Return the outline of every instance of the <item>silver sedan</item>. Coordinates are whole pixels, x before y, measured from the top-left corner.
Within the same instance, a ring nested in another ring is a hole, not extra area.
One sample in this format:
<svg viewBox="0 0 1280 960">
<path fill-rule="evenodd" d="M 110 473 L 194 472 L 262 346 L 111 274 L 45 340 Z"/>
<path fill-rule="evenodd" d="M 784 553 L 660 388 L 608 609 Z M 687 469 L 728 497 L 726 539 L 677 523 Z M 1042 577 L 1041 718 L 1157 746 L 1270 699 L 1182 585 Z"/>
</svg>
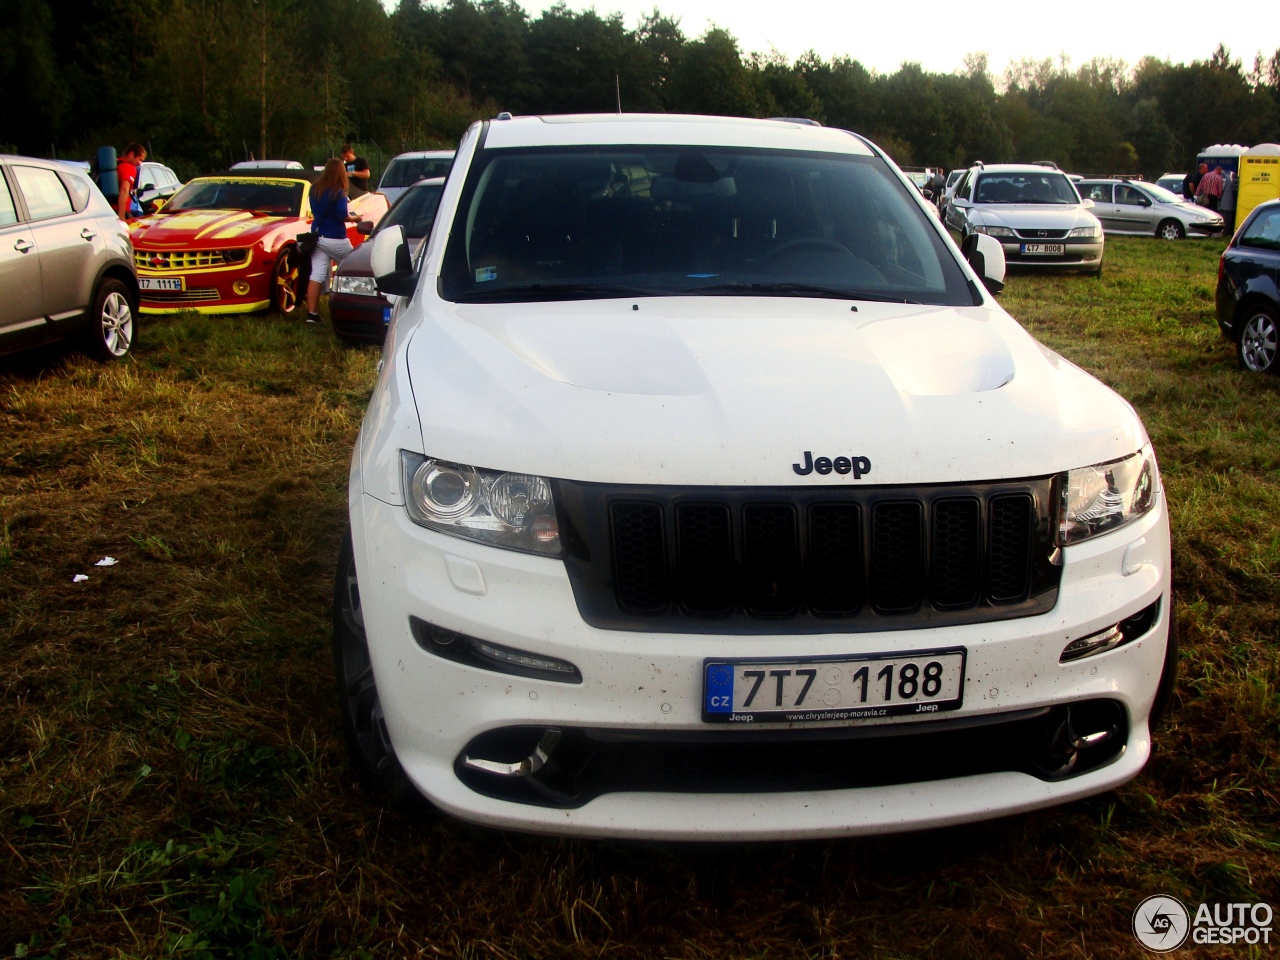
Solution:
<svg viewBox="0 0 1280 960">
<path fill-rule="evenodd" d="M 1111 179 L 1083 180 L 1076 185 L 1082 197 L 1093 201 L 1093 212 L 1098 218 L 1107 234 L 1147 235 L 1169 240 L 1219 235 L 1224 229 L 1224 218 L 1214 211 L 1197 205 L 1158 185 L 1142 181 Z"/>
</svg>

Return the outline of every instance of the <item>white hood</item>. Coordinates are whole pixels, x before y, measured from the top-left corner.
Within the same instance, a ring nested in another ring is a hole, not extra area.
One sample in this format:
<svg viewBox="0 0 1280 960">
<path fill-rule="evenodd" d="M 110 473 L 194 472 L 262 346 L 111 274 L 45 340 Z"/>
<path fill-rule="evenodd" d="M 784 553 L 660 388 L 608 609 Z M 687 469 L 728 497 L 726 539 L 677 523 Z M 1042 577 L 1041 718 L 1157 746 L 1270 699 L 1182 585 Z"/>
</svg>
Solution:
<svg viewBox="0 0 1280 960">
<path fill-rule="evenodd" d="M 1041 346 L 997 307 L 958 308 L 866 303 L 794 298 L 705 297 L 463 306 L 431 299 L 425 320 L 412 331 L 405 356 L 423 431 L 423 453 L 476 466 L 586 481 L 646 484 L 830 485 L 854 482 L 848 475 L 798 474 L 792 465 L 811 458 L 864 457 L 872 464 L 861 485 L 985 480 L 1043 475 L 1122 456 L 1137 450 L 1146 437 L 1133 410 L 1112 391 Z"/>
</svg>

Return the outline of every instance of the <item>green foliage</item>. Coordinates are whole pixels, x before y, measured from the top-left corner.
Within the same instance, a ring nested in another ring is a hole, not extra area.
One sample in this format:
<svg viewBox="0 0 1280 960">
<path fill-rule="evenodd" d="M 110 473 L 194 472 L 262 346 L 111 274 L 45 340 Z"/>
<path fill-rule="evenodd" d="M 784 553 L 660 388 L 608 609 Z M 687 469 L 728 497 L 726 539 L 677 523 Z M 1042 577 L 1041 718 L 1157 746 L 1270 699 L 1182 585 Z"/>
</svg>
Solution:
<svg viewBox="0 0 1280 960">
<path fill-rule="evenodd" d="M 0 81 L 9 94 L 0 105 L 0 127 L 22 153 L 88 157 L 100 143 L 140 140 L 185 176 L 217 169 L 249 155 L 320 161 L 346 140 L 359 143 L 379 174 L 384 158 L 401 150 L 451 145 L 472 121 L 506 109 L 518 113 L 626 111 L 808 117 L 868 135 L 900 161 L 954 168 L 971 162 L 1052 159 L 1064 168 L 1087 174 L 1141 173 L 1149 177 L 1190 166 L 1199 150 L 1212 143 L 1280 140 L 1280 52 L 1247 68 L 1221 45 L 1190 65 L 1145 58 L 1132 68 L 1119 60 L 1095 59 L 1075 69 L 1065 59 L 1012 62 L 997 83 L 983 54 L 971 54 L 954 74 L 933 73 L 912 62 L 882 75 L 845 56 L 824 61 L 811 52 L 795 60 L 743 51 L 730 31 L 714 26 L 695 39 L 684 36 L 677 20 L 655 9 L 630 29 L 620 13 L 579 12 L 560 2 L 532 18 L 516 0 L 89 0 L 27 0 L 0 23 Z"/>
</svg>

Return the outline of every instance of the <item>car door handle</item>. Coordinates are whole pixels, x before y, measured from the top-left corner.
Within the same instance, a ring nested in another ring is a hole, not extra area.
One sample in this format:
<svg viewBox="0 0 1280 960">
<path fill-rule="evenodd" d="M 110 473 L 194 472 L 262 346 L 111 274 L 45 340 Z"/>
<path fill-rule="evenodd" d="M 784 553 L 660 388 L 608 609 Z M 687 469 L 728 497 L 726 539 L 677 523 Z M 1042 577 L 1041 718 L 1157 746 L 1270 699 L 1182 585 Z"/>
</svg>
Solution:
<svg viewBox="0 0 1280 960">
<path fill-rule="evenodd" d="M 96 233 L 87 228 L 85 228 L 79 233 L 83 240 L 89 241 L 96 237 Z"/>
<path fill-rule="evenodd" d="M 20 238 L 14 244 L 14 249 L 25 254 L 34 246 L 29 242 Z"/>
</svg>

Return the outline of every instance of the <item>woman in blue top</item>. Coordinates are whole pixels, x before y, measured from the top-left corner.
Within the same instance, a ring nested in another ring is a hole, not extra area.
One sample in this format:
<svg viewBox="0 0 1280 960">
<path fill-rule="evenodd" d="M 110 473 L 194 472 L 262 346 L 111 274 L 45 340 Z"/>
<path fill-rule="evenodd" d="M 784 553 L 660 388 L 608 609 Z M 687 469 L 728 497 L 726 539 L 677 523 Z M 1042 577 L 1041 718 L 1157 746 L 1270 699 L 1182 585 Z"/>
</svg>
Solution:
<svg viewBox="0 0 1280 960">
<path fill-rule="evenodd" d="M 329 159 L 321 175 L 312 186 L 310 193 L 310 204 L 313 217 L 312 230 L 317 236 L 316 247 L 312 255 L 310 275 L 307 292 L 307 323 L 319 323 L 318 304 L 322 287 L 327 287 L 331 263 L 339 263 L 354 249 L 346 233 L 346 223 L 358 221 L 359 217 L 349 214 L 347 197 L 348 179 L 344 163 L 340 158 Z"/>
</svg>

